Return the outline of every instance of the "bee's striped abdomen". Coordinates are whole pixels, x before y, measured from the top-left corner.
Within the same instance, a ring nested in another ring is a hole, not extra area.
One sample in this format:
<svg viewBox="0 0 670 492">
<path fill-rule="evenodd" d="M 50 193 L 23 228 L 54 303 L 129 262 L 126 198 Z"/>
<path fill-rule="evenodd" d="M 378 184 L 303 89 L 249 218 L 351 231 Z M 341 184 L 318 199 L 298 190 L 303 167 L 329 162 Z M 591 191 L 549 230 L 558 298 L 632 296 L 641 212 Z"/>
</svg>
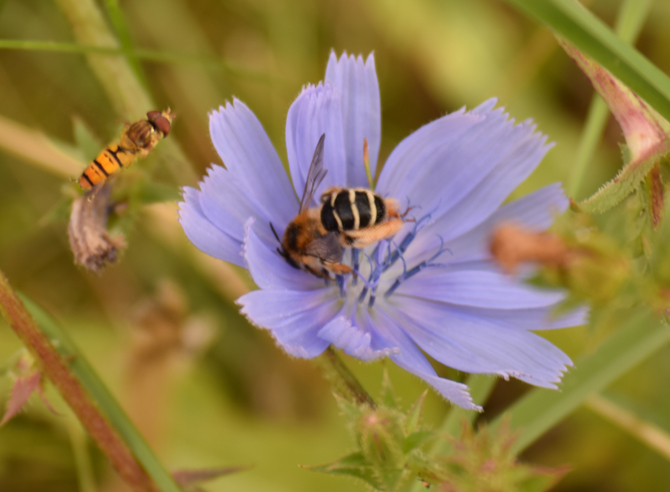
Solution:
<svg viewBox="0 0 670 492">
<path fill-rule="evenodd" d="M 363 189 L 338 189 L 322 197 L 323 205 L 321 211 L 321 223 L 327 231 L 346 231 L 357 230 L 372 226 L 382 221 L 386 213 L 386 208 L 383 199 L 369 190 Z"/>
</svg>

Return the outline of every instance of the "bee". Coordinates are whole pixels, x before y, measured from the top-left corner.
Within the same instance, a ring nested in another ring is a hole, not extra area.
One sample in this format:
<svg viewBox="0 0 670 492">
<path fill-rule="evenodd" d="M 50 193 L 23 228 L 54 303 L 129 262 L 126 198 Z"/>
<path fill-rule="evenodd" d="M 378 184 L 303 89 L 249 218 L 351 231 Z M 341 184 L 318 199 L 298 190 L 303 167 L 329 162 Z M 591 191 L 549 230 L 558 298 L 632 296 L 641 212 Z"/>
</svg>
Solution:
<svg viewBox="0 0 670 492">
<path fill-rule="evenodd" d="M 282 247 L 276 249 L 291 266 L 311 273 L 318 277 L 330 278 L 329 272 L 337 274 L 345 274 L 350 272 L 351 268 L 340 263 L 343 255 L 343 248 L 338 238 L 338 233 L 326 231 L 320 221 L 320 208 L 309 208 L 315 193 L 327 173 L 323 166 L 323 150 L 325 138 L 325 133 L 319 139 L 308 173 L 300 205 L 298 215 L 288 224 L 281 241 L 271 223 L 272 231 Z"/>
<path fill-rule="evenodd" d="M 397 201 L 393 199 L 385 199 L 366 188 L 331 188 L 321 195 L 321 206 L 309 208 L 316 191 L 328 171 L 323 168 L 323 159 L 324 133 L 318 143 L 308 173 L 298 215 L 288 224 L 281 241 L 272 225 L 272 230 L 281 245 L 277 250 L 292 267 L 302 269 L 322 278 L 330 278 L 330 274 L 343 275 L 352 272 L 352 268 L 341 263 L 345 247 L 362 248 L 393 235 L 399 231 L 404 224 L 403 215 L 399 214 Z"/>
<path fill-rule="evenodd" d="M 139 157 L 145 157 L 156 145 L 160 140 L 169 134 L 174 117 L 169 108 L 163 112 L 155 110 L 148 112 L 145 118 L 131 124 L 127 124 L 118 142 L 113 143 L 106 147 L 89 165 L 78 179 L 79 185 L 85 190 L 89 190 L 99 183 L 105 181 L 108 177 L 121 169 L 129 166 Z"/>
<path fill-rule="evenodd" d="M 337 232 L 339 241 L 343 247 L 363 248 L 381 240 L 393 236 L 403 228 L 406 213 L 400 215 L 398 203 L 395 199 L 382 197 L 365 188 L 348 188 L 332 187 L 321 195 L 320 223 L 327 232 Z"/>
</svg>

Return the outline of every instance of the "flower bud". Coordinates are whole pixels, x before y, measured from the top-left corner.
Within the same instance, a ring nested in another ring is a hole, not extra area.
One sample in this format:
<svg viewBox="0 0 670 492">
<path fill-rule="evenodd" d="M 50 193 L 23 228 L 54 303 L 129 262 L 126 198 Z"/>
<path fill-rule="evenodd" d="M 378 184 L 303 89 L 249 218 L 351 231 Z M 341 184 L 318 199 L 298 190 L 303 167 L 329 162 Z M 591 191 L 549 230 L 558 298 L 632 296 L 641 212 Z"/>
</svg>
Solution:
<svg viewBox="0 0 670 492">
<path fill-rule="evenodd" d="M 404 434 L 402 426 L 402 416 L 386 409 L 378 409 L 364 413 L 359 419 L 355 427 L 361 450 L 368 463 L 382 470 L 401 469 L 404 465 L 403 444 Z"/>
</svg>

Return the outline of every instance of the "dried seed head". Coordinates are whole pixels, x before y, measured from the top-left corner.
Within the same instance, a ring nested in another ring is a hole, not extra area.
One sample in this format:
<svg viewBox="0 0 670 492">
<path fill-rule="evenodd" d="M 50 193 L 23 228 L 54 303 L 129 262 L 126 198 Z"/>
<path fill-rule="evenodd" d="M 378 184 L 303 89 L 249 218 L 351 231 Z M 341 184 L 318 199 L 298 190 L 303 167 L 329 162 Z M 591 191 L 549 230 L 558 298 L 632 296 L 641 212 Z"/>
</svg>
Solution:
<svg viewBox="0 0 670 492">
<path fill-rule="evenodd" d="M 76 199 L 73 204 L 68 230 L 71 248 L 74 254 L 75 263 L 83 266 L 88 270 L 99 274 L 107 263 L 115 263 L 117 259 L 117 253 L 127 246 L 122 235 L 113 237 L 107 232 L 106 228 L 109 212 L 109 200 L 112 187 L 106 182 L 102 187 L 93 189 Z"/>
</svg>

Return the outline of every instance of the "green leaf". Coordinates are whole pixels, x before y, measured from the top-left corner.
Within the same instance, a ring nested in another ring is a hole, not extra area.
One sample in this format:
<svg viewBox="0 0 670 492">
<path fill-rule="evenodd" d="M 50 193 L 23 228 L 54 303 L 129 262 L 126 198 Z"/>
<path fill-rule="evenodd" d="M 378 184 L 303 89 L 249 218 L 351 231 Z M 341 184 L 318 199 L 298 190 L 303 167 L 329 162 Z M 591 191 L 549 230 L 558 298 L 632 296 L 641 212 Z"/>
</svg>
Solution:
<svg viewBox="0 0 670 492">
<path fill-rule="evenodd" d="M 340 408 L 347 423 L 355 423 L 363 415 L 364 411 L 359 406 L 334 392 L 334 396 L 338 405 Z"/>
<path fill-rule="evenodd" d="M 590 213 L 603 213 L 610 209 L 622 201 L 636 189 L 659 160 L 661 156 L 657 154 L 650 158 L 638 163 L 634 162 L 625 165 L 615 178 L 604 185 L 594 194 L 589 198 L 579 203 L 579 207 L 583 210 Z"/>
<path fill-rule="evenodd" d="M 397 409 L 398 405 L 395 396 L 394 391 L 387 368 L 384 367 L 382 382 L 381 397 L 382 405 L 390 409 Z"/>
<path fill-rule="evenodd" d="M 422 413 L 426 395 L 428 394 L 426 389 L 419 398 L 410 409 L 407 415 L 404 425 L 404 429 L 406 434 L 412 434 L 418 430 L 421 416 Z"/>
<path fill-rule="evenodd" d="M 314 466 L 301 466 L 303 468 L 314 471 L 336 475 L 347 475 L 361 479 L 377 490 L 384 490 L 382 485 L 376 477 L 372 468 L 367 463 L 362 453 L 353 453 L 329 464 Z"/>
<path fill-rule="evenodd" d="M 575 363 L 575 367 L 565 377 L 560 391 L 552 391 L 544 389 L 535 389 L 522 398 L 504 414 L 511 416 L 511 425 L 513 429 L 521 429 L 521 434 L 513 446 L 513 451 L 518 454 L 576 409 L 592 394 L 605 388 L 623 374 L 670 342 L 670 330 L 666 324 L 654 319 L 651 313 L 644 311 L 633 316 L 601 345 L 596 352 L 582 357 Z M 497 428 L 501 425 L 502 417 L 498 417 L 492 422 L 492 427 Z"/>
<path fill-rule="evenodd" d="M 577 2 L 573 0 L 507 0 L 512 4 L 561 35 L 608 70 L 659 112 L 666 119 L 670 121 L 670 78 L 655 66 L 635 49 L 619 38 L 608 26 Z"/>
<path fill-rule="evenodd" d="M 435 432 L 431 431 L 416 431 L 406 437 L 403 444 L 403 453 L 408 454 L 413 450 L 418 448 L 430 439 L 436 436 Z"/>
</svg>

